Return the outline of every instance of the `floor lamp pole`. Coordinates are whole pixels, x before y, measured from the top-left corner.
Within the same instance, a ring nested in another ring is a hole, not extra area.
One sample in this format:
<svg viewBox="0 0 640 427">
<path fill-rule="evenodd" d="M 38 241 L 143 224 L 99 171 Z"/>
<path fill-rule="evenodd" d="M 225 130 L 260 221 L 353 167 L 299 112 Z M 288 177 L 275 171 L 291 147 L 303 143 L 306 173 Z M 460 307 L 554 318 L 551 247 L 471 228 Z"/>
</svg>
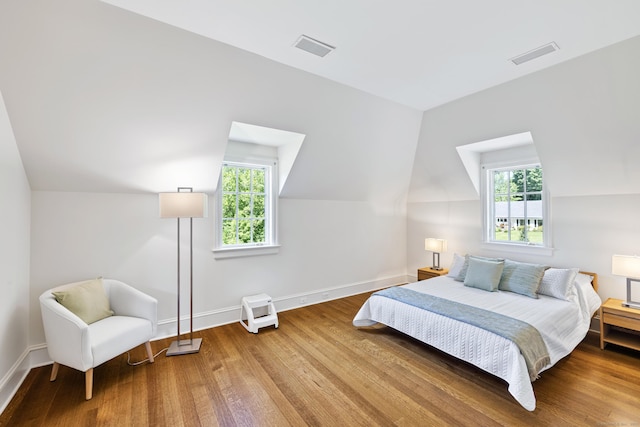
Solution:
<svg viewBox="0 0 640 427">
<path fill-rule="evenodd" d="M 190 341 L 193 342 L 193 218 L 190 218 Z M 199 343 L 198 346 L 199 349 Z"/>
<path fill-rule="evenodd" d="M 202 338 L 193 339 L 193 217 L 189 217 L 189 241 L 190 245 L 189 256 L 190 283 L 189 287 L 190 297 L 190 311 L 189 315 L 190 321 L 189 340 L 181 340 L 181 331 L 180 327 L 181 321 L 181 264 L 180 249 L 181 243 L 180 232 L 181 226 L 180 221 L 181 217 L 177 217 L 177 222 L 177 333 L 176 340 L 171 343 L 166 355 L 171 356 L 195 353 L 199 352 L 200 347 L 202 342 Z M 192 192 L 191 188 L 181 187 L 177 190 L 188 190 Z"/>
</svg>

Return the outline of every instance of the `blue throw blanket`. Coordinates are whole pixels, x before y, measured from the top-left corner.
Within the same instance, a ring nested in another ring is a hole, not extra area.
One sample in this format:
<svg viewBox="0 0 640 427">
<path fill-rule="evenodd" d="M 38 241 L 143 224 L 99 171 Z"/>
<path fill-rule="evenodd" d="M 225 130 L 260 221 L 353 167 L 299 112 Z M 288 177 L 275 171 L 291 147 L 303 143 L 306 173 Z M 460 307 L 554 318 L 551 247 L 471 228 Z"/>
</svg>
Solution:
<svg viewBox="0 0 640 427">
<path fill-rule="evenodd" d="M 525 360 L 531 381 L 537 380 L 540 370 L 550 363 L 550 359 L 547 348 L 538 330 L 529 324 L 514 318 L 479 308 L 400 287 L 392 287 L 373 293 L 375 295 L 389 298 L 484 329 L 512 341 L 517 345 Z"/>
</svg>

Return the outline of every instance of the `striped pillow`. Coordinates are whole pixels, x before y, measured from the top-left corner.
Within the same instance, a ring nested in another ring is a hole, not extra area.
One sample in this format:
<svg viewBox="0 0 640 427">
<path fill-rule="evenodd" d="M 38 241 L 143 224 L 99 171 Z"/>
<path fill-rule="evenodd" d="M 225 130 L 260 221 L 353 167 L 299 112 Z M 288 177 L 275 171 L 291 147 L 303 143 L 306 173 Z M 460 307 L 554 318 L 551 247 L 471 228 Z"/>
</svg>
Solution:
<svg viewBox="0 0 640 427">
<path fill-rule="evenodd" d="M 546 267 L 542 265 L 523 263 L 509 260 L 505 260 L 505 264 L 499 285 L 499 290 L 507 291 L 527 296 L 533 298 L 538 298 L 537 293 L 544 275 Z"/>
</svg>

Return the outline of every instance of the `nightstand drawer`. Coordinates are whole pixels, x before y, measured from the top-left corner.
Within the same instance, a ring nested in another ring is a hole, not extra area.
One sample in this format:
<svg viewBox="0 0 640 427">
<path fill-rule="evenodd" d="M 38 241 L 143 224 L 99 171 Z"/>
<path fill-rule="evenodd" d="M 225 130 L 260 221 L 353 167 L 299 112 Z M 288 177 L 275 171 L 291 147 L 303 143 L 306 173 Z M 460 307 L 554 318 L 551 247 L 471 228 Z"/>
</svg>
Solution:
<svg viewBox="0 0 640 427">
<path fill-rule="evenodd" d="M 436 277 L 438 277 L 438 275 L 436 274 L 419 271 L 418 274 L 418 280 L 420 281 Z"/>
<path fill-rule="evenodd" d="M 434 270 L 432 268 L 424 267 L 426 268 L 422 268 L 418 269 L 417 273 L 418 281 L 426 280 L 444 275 L 448 274 L 448 269 Z"/>
<path fill-rule="evenodd" d="M 603 321 L 605 324 L 617 326 L 629 329 L 634 329 L 638 328 L 638 320 L 631 318 L 605 312 L 603 314 Z"/>
</svg>

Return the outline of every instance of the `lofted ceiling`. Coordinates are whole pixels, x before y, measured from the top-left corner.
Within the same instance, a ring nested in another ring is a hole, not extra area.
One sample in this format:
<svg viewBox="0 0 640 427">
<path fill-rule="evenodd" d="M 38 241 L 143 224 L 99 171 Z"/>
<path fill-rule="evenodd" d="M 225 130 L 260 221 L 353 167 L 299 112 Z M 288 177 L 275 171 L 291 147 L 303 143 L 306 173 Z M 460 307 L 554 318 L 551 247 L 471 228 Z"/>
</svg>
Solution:
<svg viewBox="0 0 640 427">
<path fill-rule="evenodd" d="M 125 9 L 198 34 L 393 101 L 422 110 L 431 108 L 635 36 L 640 34 L 640 2 L 636 0 L 603 1 L 599 0 L 484 0 L 398 0 L 393 2 L 378 0 L 327 0 L 323 1 L 277 0 L 268 1 L 246 0 L 102 0 Z M 292 46 L 299 36 L 303 34 L 337 48 L 322 59 Z M 551 42 L 556 42 L 560 50 L 518 66 L 509 60 Z"/>
</svg>

